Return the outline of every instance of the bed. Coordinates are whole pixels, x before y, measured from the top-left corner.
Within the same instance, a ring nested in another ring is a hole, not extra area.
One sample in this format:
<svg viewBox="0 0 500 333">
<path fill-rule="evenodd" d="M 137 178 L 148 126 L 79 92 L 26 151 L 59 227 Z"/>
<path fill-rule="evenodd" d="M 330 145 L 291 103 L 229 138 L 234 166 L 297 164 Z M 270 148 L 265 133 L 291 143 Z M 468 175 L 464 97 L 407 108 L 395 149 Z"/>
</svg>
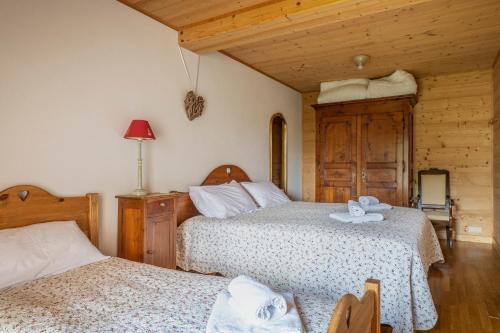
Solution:
<svg viewBox="0 0 500 333">
<path fill-rule="evenodd" d="M 398 207 L 384 213 L 386 220 L 379 223 L 354 225 L 333 221 L 327 215 L 335 211 L 346 211 L 346 205 L 296 202 L 224 219 L 208 218 L 198 215 L 189 202 L 189 196 L 178 193 L 180 202 L 177 238 L 177 265 L 183 269 L 206 273 L 219 273 L 227 277 L 233 277 L 239 274 L 251 274 L 271 286 L 336 298 L 347 292 L 360 294 L 364 280 L 375 276 L 381 280 L 381 302 L 382 322 L 392 325 L 394 332 L 412 332 L 416 329 L 423 330 L 432 328 L 437 320 L 437 314 L 427 280 L 428 269 L 432 263 L 444 260 L 434 229 L 423 213 L 414 209 Z M 202 184 L 219 184 L 233 180 L 249 182 L 249 178 L 240 167 L 225 165 L 214 170 Z"/>
<path fill-rule="evenodd" d="M 108 258 L 58 274 L 0 289 L 0 332 L 179 332 L 188 333 L 205 332 L 207 320 L 217 294 L 228 286 L 228 278 L 196 274 L 166 269 L 116 258 Z M 51 221 L 74 220 L 94 245 L 98 245 L 98 195 L 94 194 L 78 197 L 57 197 L 35 186 L 16 186 L 0 192 L 0 229 L 23 227 Z M 329 332 L 354 332 L 349 327 L 349 318 L 367 318 L 374 332 L 378 332 L 375 323 L 380 323 L 377 310 L 378 288 L 376 283 L 368 280 L 366 294 L 360 302 L 348 295 L 342 298 L 331 324 Z M 327 332 L 332 310 L 337 303 L 335 298 L 301 294 L 296 294 L 295 300 L 305 328 L 307 332 Z"/>
</svg>

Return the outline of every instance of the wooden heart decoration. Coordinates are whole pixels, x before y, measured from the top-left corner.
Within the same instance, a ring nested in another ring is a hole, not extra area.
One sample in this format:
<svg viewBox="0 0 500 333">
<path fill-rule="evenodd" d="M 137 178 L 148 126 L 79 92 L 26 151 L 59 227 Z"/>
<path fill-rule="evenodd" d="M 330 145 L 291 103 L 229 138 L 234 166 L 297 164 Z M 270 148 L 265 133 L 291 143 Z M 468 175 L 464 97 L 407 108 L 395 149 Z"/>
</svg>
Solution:
<svg viewBox="0 0 500 333">
<path fill-rule="evenodd" d="M 184 102 L 186 114 L 189 120 L 191 121 L 198 117 L 202 115 L 204 107 L 204 98 L 201 96 L 197 96 L 193 91 L 189 91 L 186 96 Z"/>
<path fill-rule="evenodd" d="M 17 195 L 21 201 L 22 199 L 23 203 L 28 197 L 29 195 L 29 191 L 25 190 L 21 191 L 20 190 L 17 194 Z"/>
</svg>

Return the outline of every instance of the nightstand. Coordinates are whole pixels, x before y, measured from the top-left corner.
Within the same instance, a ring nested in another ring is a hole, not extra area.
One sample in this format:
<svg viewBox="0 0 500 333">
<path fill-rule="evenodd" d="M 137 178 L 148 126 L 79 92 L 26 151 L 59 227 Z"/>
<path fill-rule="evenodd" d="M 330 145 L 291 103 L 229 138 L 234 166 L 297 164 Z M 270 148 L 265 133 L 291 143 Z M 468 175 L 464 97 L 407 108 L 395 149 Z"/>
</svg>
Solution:
<svg viewBox="0 0 500 333">
<path fill-rule="evenodd" d="M 118 256 L 122 258 L 134 261 L 146 263 L 162 267 L 176 269 L 176 232 L 175 199 L 171 196 L 167 194 L 149 194 L 144 196 L 123 195 L 115 196 L 118 200 Z"/>
</svg>

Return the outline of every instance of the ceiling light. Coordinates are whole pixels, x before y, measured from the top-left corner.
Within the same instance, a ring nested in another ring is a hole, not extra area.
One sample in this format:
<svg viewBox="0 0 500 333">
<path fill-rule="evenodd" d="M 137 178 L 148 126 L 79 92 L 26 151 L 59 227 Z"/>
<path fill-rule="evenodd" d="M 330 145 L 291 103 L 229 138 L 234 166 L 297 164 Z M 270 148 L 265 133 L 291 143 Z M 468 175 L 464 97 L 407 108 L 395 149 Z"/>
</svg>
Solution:
<svg viewBox="0 0 500 333">
<path fill-rule="evenodd" d="M 363 69 L 365 64 L 369 61 L 370 57 L 367 55 L 357 55 L 353 57 L 353 60 L 356 65 L 359 71 Z"/>
</svg>

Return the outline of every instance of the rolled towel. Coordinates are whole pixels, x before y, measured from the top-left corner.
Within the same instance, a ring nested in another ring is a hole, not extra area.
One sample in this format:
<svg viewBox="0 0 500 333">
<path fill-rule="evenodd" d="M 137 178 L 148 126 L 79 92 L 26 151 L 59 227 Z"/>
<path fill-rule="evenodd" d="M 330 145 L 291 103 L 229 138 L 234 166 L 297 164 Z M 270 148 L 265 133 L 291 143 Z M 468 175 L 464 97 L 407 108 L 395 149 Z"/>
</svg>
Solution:
<svg viewBox="0 0 500 333">
<path fill-rule="evenodd" d="M 335 220 L 346 223 L 350 223 L 357 224 L 373 222 L 379 222 L 384 220 L 384 216 L 382 214 L 378 213 L 368 213 L 362 216 L 353 216 L 348 213 L 332 213 L 328 215 L 330 216 L 329 217 Z"/>
<path fill-rule="evenodd" d="M 392 205 L 385 203 L 381 203 L 377 204 L 365 206 L 362 206 L 365 211 L 368 212 L 378 212 L 386 210 L 390 210 L 394 207 Z"/>
<path fill-rule="evenodd" d="M 358 200 L 362 207 L 363 206 L 366 206 L 378 204 L 381 202 L 376 197 L 372 196 L 360 196 Z"/>
<path fill-rule="evenodd" d="M 300 333 L 304 332 L 303 326 L 295 304 L 293 295 L 290 293 L 283 293 L 283 297 L 286 299 L 289 310 L 284 316 L 277 320 L 265 321 L 248 321 L 237 312 L 230 304 L 231 297 L 228 291 L 222 291 L 218 295 L 207 323 L 206 333 L 247 333 L 251 332 L 268 333 Z"/>
<path fill-rule="evenodd" d="M 348 201 L 348 206 L 349 214 L 352 216 L 361 216 L 365 215 L 365 211 L 360 205 L 358 202 L 351 200 Z"/>
<path fill-rule="evenodd" d="M 231 295 L 229 302 L 231 306 L 238 310 L 241 315 L 246 318 L 256 320 L 267 320 L 265 321 L 280 319 L 287 311 L 287 303 L 284 297 L 280 294 L 275 292 L 267 286 L 250 277 L 244 275 L 240 275 L 232 280 L 229 284 L 228 289 Z"/>
</svg>

